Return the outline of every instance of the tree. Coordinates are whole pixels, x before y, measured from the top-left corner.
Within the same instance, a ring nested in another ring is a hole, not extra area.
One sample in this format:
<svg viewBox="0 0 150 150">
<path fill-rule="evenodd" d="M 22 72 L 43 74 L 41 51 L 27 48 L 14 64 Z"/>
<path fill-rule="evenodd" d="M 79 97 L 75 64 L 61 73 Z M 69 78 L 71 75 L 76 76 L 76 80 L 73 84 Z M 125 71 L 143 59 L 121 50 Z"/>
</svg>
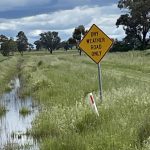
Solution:
<svg viewBox="0 0 150 150">
<path fill-rule="evenodd" d="M 28 44 L 29 51 L 33 50 L 34 48 L 33 44 L 29 43 Z"/>
<path fill-rule="evenodd" d="M 3 43 L 4 42 L 8 41 L 8 38 L 4 35 L 0 35 L 0 51 Z M 2 54 L 2 51 L 1 52 Z"/>
<path fill-rule="evenodd" d="M 69 50 L 69 48 L 71 48 L 68 42 L 66 40 L 64 43 L 64 47 L 65 51 Z"/>
<path fill-rule="evenodd" d="M 16 38 L 17 36 L 17 44 L 18 50 L 21 54 L 22 55 L 23 55 L 23 51 L 26 51 L 28 47 L 28 40 L 24 32 L 22 31 L 21 31 L 17 34 Z"/>
<path fill-rule="evenodd" d="M 85 29 L 83 25 L 80 25 L 76 28 L 75 29 L 73 33 L 73 38 L 76 40 L 77 46 L 76 46 L 78 49 L 81 56 L 81 51 L 78 46 L 82 38 L 83 35 L 84 37 L 85 33 Z"/>
<path fill-rule="evenodd" d="M 40 40 L 35 41 L 34 43 L 36 46 L 36 50 L 40 50 L 42 48 L 42 44 Z"/>
<path fill-rule="evenodd" d="M 113 46 L 110 50 L 110 52 L 117 52 L 118 51 L 125 52 L 130 50 L 133 49 L 133 45 L 129 44 L 128 44 L 123 40 L 124 41 L 119 41 L 116 39 L 115 38 Z"/>
<path fill-rule="evenodd" d="M 8 41 L 8 37 L 7 37 L 4 35 L 0 35 L 0 42 L 3 42 Z"/>
<path fill-rule="evenodd" d="M 1 52 L 3 56 L 9 56 L 11 51 L 12 55 L 14 52 L 15 51 L 17 50 L 17 43 L 11 39 L 9 40 L 8 40 L 2 43 L 1 48 Z"/>
<path fill-rule="evenodd" d="M 68 41 L 63 41 L 59 43 L 56 49 L 58 49 L 62 48 L 66 51 L 70 49 L 72 49 L 72 45 L 68 43 L 70 42 Z"/>
<path fill-rule="evenodd" d="M 70 38 L 69 37 L 68 42 L 72 50 L 73 45 L 74 46 L 76 46 L 77 48 L 77 43 L 75 39 L 74 38 Z"/>
<path fill-rule="evenodd" d="M 119 0 L 118 5 L 119 8 L 122 9 L 127 10 L 126 14 L 121 15 L 119 19 L 118 19 L 116 23 L 117 27 L 121 25 L 123 25 L 123 29 L 125 30 L 126 36 L 124 40 L 126 41 L 126 43 L 133 45 L 137 45 L 137 43 L 140 43 L 140 47 L 143 49 L 145 49 L 150 39 L 146 37 L 150 29 L 150 0 Z"/>
<path fill-rule="evenodd" d="M 55 50 L 56 49 L 58 44 L 59 44 L 61 40 L 59 36 L 58 37 L 58 32 L 53 31 L 53 32 L 48 31 L 50 32 L 41 33 L 40 36 L 41 36 L 40 40 L 42 47 L 46 48 L 47 50 L 48 48 L 48 52 L 49 50 L 52 55 L 53 50 Z"/>
</svg>

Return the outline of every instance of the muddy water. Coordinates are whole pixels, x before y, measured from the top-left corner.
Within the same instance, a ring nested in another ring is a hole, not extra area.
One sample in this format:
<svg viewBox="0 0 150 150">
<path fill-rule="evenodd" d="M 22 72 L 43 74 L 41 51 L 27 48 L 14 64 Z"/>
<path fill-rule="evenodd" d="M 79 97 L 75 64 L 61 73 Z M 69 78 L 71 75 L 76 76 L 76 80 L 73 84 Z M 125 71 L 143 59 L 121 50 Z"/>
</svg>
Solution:
<svg viewBox="0 0 150 150">
<path fill-rule="evenodd" d="M 33 101 L 31 97 L 29 97 L 23 100 L 18 97 L 18 92 L 20 87 L 20 83 L 19 78 L 16 78 L 10 82 L 10 85 L 12 89 L 10 92 L 6 93 L 0 97 L 0 101 L 1 105 L 5 106 L 7 110 L 5 115 L 0 118 L 0 150 L 5 149 L 10 145 L 16 149 L 16 147 L 24 150 L 25 148 L 29 150 L 39 150 L 38 146 L 37 141 L 32 138 L 31 136 L 27 136 L 26 132 L 30 129 L 31 129 L 31 123 L 36 116 L 38 112 L 38 108 L 36 104 Z M 27 108 L 32 112 L 28 114 L 29 115 L 23 116 L 19 113 L 19 111 L 22 107 L 26 107 Z"/>
</svg>

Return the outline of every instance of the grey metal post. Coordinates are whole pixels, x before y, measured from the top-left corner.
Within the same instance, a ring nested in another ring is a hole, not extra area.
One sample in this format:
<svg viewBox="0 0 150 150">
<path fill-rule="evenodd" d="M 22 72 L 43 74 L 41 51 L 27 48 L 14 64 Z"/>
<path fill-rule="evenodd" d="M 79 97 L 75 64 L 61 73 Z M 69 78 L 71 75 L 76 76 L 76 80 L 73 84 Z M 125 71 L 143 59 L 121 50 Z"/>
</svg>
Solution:
<svg viewBox="0 0 150 150">
<path fill-rule="evenodd" d="M 102 97 L 103 99 L 102 94 L 102 78 L 101 69 L 101 65 L 102 64 L 98 63 L 98 73 L 99 83 L 100 97 L 101 102 L 103 100 Z"/>
</svg>

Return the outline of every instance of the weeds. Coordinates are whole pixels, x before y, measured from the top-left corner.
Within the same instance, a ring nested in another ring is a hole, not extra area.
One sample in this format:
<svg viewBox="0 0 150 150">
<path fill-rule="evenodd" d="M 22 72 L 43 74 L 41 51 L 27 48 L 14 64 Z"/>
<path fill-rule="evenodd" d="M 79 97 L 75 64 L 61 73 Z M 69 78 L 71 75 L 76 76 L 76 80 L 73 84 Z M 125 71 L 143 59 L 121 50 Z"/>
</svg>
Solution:
<svg viewBox="0 0 150 150">
<path fill-rule="evenodd" d="M 19 111 L 19 113 L 23 116 L 25 116 L 31 113 L 31 111 L 26 107 L 22 107 Z"/>
</svg>

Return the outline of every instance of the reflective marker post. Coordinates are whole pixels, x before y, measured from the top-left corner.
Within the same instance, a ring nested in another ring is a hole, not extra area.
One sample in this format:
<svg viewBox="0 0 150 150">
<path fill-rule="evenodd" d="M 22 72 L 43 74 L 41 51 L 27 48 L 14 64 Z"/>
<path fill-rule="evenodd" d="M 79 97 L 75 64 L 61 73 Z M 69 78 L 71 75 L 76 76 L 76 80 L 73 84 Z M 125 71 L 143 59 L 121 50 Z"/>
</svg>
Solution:
<svg viewBox="0 0 150 150">
<path fill-rule="evenodd" d="M 99 83 L 100 97 L 101 102 L 103 100 L 102 97 L 102 78 L 101 69 L 101 65 L 102 64 L 98 63 L 98 73 Z"/>
</svg>

